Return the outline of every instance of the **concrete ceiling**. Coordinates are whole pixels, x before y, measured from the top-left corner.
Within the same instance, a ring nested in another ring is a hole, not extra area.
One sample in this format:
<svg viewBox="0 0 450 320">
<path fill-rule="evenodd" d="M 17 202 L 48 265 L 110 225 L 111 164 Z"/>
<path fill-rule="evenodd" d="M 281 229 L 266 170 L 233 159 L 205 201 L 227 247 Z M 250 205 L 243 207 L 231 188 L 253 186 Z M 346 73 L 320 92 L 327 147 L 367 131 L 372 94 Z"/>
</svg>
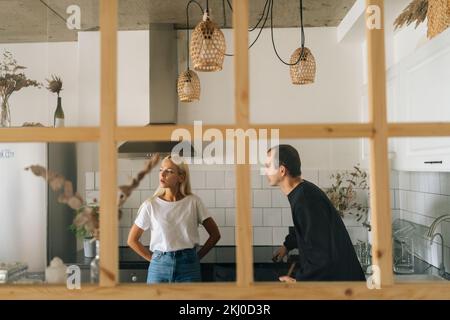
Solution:
<svg viewBox="0 0 450 320">
<path fill-rule="evenodd" d="M 68 29 L 65 24 L 65 19 L 70 15 L 65 12 L 68 6 L 76 4 L 81 8 L 81 28 L 86 31 L 99 29 L 99 0 L 0 0 L 0 43 L 63 41 L 77 41 L 77 33 Z M 186 24 L 186 5 L 189 0 L 119 0 L 119 30 L 137 30 L 148 29 L 148 23 L 173 23 L 178 28 L 184 28 Z M 356 0 L 304 0 L 304 12 L 305 26 L 310 27 L 337 26 L 352 6 Z M 274 7 L 274 27 L 299 27 L 299 0 L 275 0 Z M 255 25 L 263 11 L 265 0 L 250 0 L 250 26 Z M 213 19 L 221 26 L 224 25 L 223 0 L 209 0 Z M 190 9 L 191 28 L 201 19 L 202 14 L 197 6 L 193 4 Z M 227 27 L 231 27 L 231 9 L 226 5 Z M 205 0 L 199 0 L 202 6 L 205 7 Z"/>
</svg>

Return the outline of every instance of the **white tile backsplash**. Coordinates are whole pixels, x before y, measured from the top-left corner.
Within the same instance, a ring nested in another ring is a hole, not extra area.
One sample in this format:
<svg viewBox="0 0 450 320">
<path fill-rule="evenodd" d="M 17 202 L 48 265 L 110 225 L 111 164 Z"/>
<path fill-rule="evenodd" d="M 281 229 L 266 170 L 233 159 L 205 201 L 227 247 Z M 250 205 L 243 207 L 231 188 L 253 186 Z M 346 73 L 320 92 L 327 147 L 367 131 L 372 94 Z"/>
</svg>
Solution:
<svg viewBox="0 0 450 320">
<path fill-rule="evenodd" d="M 262 208 L 253 208 L 252 210 L 253 222 L 253 226 L 263 226 L 263 217 Z"/>
<path fill-rule="evenodd" d="M 253 234 L 253 241 L 254 245 L 273 245 L 273 228 L 269 227 L 254 227 Z"/>
<path fill-rule="evenodd" d="M 155 192 L 155 190 L 143 190 L 145 191 L 140 191 L 140 202 L 141 204 L 145 202 L 143 201 L 147 201 L 146 200 L 151 198 Z"/>
<path fill-rule="evenodd" d="M 319 185 L 319 170 L 302 170 L 302 178 L 317 185 Z"/>
<path fill-rule="evenodd" d="M 236 222 L 235 224 L 236 216 L 236 212 L 235 208 L 227 208 L 225 212 L 226 216 L 226 226 L 235 226 Z"/>
<path fill-rule="evenodd" d="M 368 232 L 366 228 L 362 227 L 347 227 L 348 232 L 351 239 L 352 243 L 357 243 L 358 241 L 362 241 L 366 242 L 368 239 Z"/>
<path fill-rule="evenodd" d="M 225 173 L 225 188 L 228 189 L 235 189 L 236 187 L 235 171 L 234 169 L 232 170 L 226 170 Z"/>
<path fill-rule="evenodd" d="M 209 208 L 208 210 L 214 220 L 219 227 L 226 226 L 226 220 L 225 209 L 223 208 Z"/>
<path fill-rule="evenodd" d="M 95 173 L 93 172 L 86 172 L 85 175 L 85 189 L 88 190 L 94 190 L 95 188 Z"/>
<path fill-rule="evenodd" d="M 206 174 L 206 188 L 209 189 L 224 189 L 225 187 L 225 172 L 223 171 L 207 171 Z"/>
<path fill-rule="evenodd" d="M 440 192 L 440 187 L 439 174 L 435 173 L 428 173 L 427 176 L 427 180 L 428 192 L 436 194 L 439 194 Z"/>
<path fill-rule="evenodd" d="M 202 201 L 204 205 L 208 208 L 214 208 L 216 207 L 215 196 L 215 191 L 213 190 L 194 190 L 193 193 L 197 195 Z"/>
<path fill-rule="evenodd" d="M 150 184 L 150 188 L 156 190 L 159 186 L 159 167 L 155 167 L 158 168 L 158 169 L 151 172 L 149 176 Z"/>
<path fill-rule="evenodd" d="M 253 190 L 253 207 L 255 207 L 266 208 L 271 207 L 271 191 L 273 190 Z"/>
<path fill-rule="evenodd" d="M 95 190 L 100 190 L 100 172 L 96 172 L 95 175 Z"/>
<path fill-rule="evenodd" d="M 330 188 L 332 185 L 333 179 L 331 179 L 331 175 L 335 172 L 334 171 L 328 170 L 320 170 L 319 173 L 319 182 L 318 186 L 323 189 L 326 188 Z"/>
<path fill-rule="evenodd" d="M 273 230 L 273 245 L 282 245 L 284 242 L 286 236 L 289 232 L 289 231 L 288 227 L 274 227 Z"/>
<path fill-rule="evenodd" d="M 191 170 L 190 173 L 190 177 L 191 187 L 194 189 L 201 189 L 206 188 L 206 173 L 205 171 Z"/>
<path fill-rule="evenodd" d="M 127 208 L 131 209 L 135 208 L 139 208 L 141 204 L 141 200 L 140 193 L 138 192 L 133 192 L 124 204 L 123 207 L 123 208 Z"/>
<path fill-rule="evenodd" d="M 450 195 L 450 173 L 441 173 L 439 174 L 440 184 L 440 194 L 445 195 Z"/>
<path fill-rule="evenodd" d="M 221 207 L 230 208 L 235 207 L 235 190 L 223 189 L 225 190 L 217 190 L 215 191 L 216 203 L 216 207 Z"/>
<path fill-rule="evenodd" d="M 131 183 L 132 181 L 132 171 L 130 170 L 126 171 L 119 171 L 118 174 L 117 179 L 117 183 L 119 186 L 122 185 L 127 185 Z"/>
<path fill-rule="evenodd" d="M 142 235 L 140 241 L 143 245 L 148 247 L 150 243 L 150 241 L 151 235 L 150 230 L 146 230 Z"/>
<path fill-rule="evenodd" d="M 276 190 L 271 190 L 272 192 L 271 197 L 271 201 L 272 207 L 275 207 L 286 208 L 290 207 L 289 201 L 286 195 L 284 195 L 280 189 L 274 189 Z"/>
<path fill-rule="evenodd" d="M 268 180 L 266 176 L 261 176 L 262 186 L 263 189 L 276 189 L 280 188 L 276 186 L 270 186 L 268 182 Z"/>
<path fill-rule="evenodd" d="M 261 189 L 262 187 L 262 180 L 267 178 L 263 177 L 265 176 L 260 175 L 260 171 L 258 170 L 252 170 L 251 173 L 251 188 L 254 189 Z"/>
<path fill-rule="evenodd" d="M 282 226 L 286 227 L 293 226 L 293 222 L 291 208 L 283 208 L 282 211 Z"/>
<path fill-rule="evenodd" d="M 209 235 L 205 228 L 202 226 L 199 227 L 199 232 L 200 244 L 202 244 L 206 242 L 209 237 Z"/>
<path fill-rule="evenodd" d="M 450 213 L 450 173 L 420 172 L 399 172 L 400 183 L 398 187 L 402 190 L 394 190 L 398 196 L 398 204 L 395 205 L 398 209 L 393 212 L 393 218 L 401 218 L 425 226 L 430 226 L 436 218 L 441 215 Z M 435 266 L 438 267 L 441 260 L 441 248 L 440 239 L 436 238 L 432 246 L 427 239 L 414 237 L 415 252 L 419 256 Z M 448 223 L 444 222 L 437 227 L 436 232 L 440 232 L 444 235 L 445 250 L 450 251 L 450 228 Z M 445 259 L 446 265 L 450 265 L 450 257 Z"/>
<path fill-rule="evenodd" d="M 404 190 L 410 190 L 411 187 L 411 183 L 410 174 L 411 173 L 402 171 L 403 172 L 399 172 L 399 189 Z"/>
<path fill-rule="evenodd" d="M 230 246 L 235 245 L 235 227 L 221 227 L 220 230 L 221 235 L 221 239 L 219 240 L 218 245 L 226 246 Z"/>
<path fill-rule="evenodd" d="M 119 221 L 119 226 L 122 227 L 129 227 L 132 223 L 132 216 L 131 209 L 122 209 L 122 216 L 120 220 Z"/>
<path fill-rule="evenodd" d="M 150 179 L 151 175 L 146 175 L 140 182 L 138 187 L 137 190 L 146 190 L 150 189 L 150 185 L 151 185 Z M 132 171 L 131 173 L 133 178 L 138 176 L 139 171 Z"/>
<path fill-rule="evenodd" d="M 393 218 L 401 218 L 425 225 L 430 225 L 438 215 L 450 212 L 450 173 L 428 173 L 391 171 L 391 186 L 392 212 Z M 259 175 L 259 170 L 251 170 L 253 236 L 255 245 L 274 245 L 278 246 L 288 232 L 288 227 L 293 225 L 291 212 L 287 198 L 278 187 L 272 187 L 268 186 L 266 177 Z M 214 170 L 190 170 L 193 193 L 199 196 L 220 228 L 222 237 L 218 245 L 235 245 L 235 224 L 236 220 L 235 197 L 235 173 L 234 168 Z M 157 169 L 143 180 L 140 186 L 125 203 L 123 218 L 119 221 L 120 231 L 120 244 L 125 246 L 130 226 L 134 223 L 138 209 L 143 201 L 151 196 L 159 183 Z M 335 170 L 303 170 L 303 177 L 323 188 L 331 187 L 330 176 Z M 132 160 L 127 160 L 119 163 L 119 169 L 118 182 L 127 183 L 126 179 L 131 177 L 144 167 L 145 162 L 136 162 Z M 86 172 L 86 199 L 91 202 L 93 198 L 99 199 L 99 189 L 100 185 L 99 172 Z M 347 218 L 344 222 L 348 229 L 353 242 L 367 239 L 367 230 L 351 219 Z M 442 230 L 446 245 L 450 247 L 450 223 L 442 224 Z M 430 248 L 419 248 L 434 260 L 436 256 Z M 150 238 L 150 233 L 146 232 L 141 239 L 147 246 Z M 207 238 L 206 232 L 202 226 L 200 230 L 203 243 Z M 364 200 L 368 197 L 358 190 L 358 199 Z M 450 255 L 446 263 L 450 265 Z"/>
<path fill-rule="evenodd" d="M 269 226 L 274 227 L 283 225 L 282 224 L 282 219 L 281 208 L 263 208 L 263 222 L 264 226 Z"/>
</svg>

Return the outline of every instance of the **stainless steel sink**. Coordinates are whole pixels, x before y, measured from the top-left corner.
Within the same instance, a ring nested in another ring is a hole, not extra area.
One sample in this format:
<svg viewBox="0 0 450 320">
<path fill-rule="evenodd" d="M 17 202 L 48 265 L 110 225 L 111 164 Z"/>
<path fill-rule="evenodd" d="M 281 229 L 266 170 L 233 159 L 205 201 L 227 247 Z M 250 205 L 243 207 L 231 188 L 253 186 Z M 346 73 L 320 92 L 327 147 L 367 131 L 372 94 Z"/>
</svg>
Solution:
<svg viewBox="0 0 450 320">
<path fill-rule="evenodd" d="M 401 282 L 405 281 L 409 282 L 432 281 L 445 281 L 447 280 L 437 275 L 429 274 L 400 274 L 402 275 L 396 274 L 394 277 L 396 281 L 400 281 Z"/>
</svg>

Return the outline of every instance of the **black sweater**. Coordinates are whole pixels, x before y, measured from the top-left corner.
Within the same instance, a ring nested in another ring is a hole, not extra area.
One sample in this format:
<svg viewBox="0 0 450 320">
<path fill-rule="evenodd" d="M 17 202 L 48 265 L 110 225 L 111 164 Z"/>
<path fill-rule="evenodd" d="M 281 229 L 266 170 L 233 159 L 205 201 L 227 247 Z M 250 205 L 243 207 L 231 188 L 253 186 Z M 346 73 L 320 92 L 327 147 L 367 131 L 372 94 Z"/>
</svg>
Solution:
<svg viewBox="0 0 450 320">
<path fill-rule="evenodd" d="M 295 234 L 290 233 L 286 238 L 284 245 L 289 251 L 297 247 L 299 251 L 299 269 L 295 278 L 300 281 L 365 281 L 365 277 L 344 223 L 326 194 L 318 187 L 310 182 L 304 180 L 288 194 L 294 224 Z"/>
</svg>

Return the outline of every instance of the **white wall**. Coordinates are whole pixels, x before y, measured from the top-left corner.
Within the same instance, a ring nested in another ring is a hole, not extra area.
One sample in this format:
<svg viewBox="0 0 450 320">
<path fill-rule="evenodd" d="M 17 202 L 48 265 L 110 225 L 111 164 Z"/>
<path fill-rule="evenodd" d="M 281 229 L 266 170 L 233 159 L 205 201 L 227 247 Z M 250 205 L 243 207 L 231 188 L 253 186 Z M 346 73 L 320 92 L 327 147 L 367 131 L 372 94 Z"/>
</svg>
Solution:
<svg viewBox="0 0 450 320">
<path fill-rule="evenodd" d="M 25 88 L 13 94 L 10 99 L 12 126 L 22 126 L 24 122 L 39 122 L 46 126 L 53 125 L 53 115 L 56 108 L 57 99 L 55 94 L 50 93 L 45 87 L 48 83 L 44 80 L 50 78 L 52 74 L 60 76 L 63 82 L 63 90 L 61 93 L 63 108 L 65 113 L 66 123 L 69 126 L 74 126 L 78 124 L 78 50 L 76 42 L 64 42 L 60 43 L 35 43 L 13 44 L 0 44 L 0 52 L 6 51 L 10 51 L 19 64 L 26 67 L 25 73 L 28 78 L 41 82 L 45 86 L 40 89 L 34 88 Z"/>
<path fill-rule="evenodd" d="M 142 126 L 148 124 L 149 120 L 149 32 L 145 31 L 119 31 L 118 36 L 118 107 L 117 113 L 119 125 L 131 125 Z M 80 32 L 78 42 L 80 62 L 79 66 L 80 100 L 80 113 L 79 126 L 98 126 L 100 122 L 100 32 Z"/>
<path fill-rule="evenodd" d="M 256 45 L 250 51 L 250 114 L 252 123 L 313 123 L 358 121 L 360 98 L 356 90 L 361 82 L 362 59 L 358 44 L 338 44 L 336 38 L 336 28 L 306 28 L 307 44 L 312 50 L 317 62 L 317 76 L 316 83 L 308 86 L 295 86 L 291 84 L 289 72 L 289 68 L 280 62 L 275 55 L 270 38 L 270 30 L 264 30 Z M 194 120 L 202 120 L 206 123 L 216 123 L 221 124 L 234 122 L 234 71 L 233 58 L 225 57 L 224 70 L 219 73 L 199 73 L 202 87 L 201 101 L 188 104 L 180 103 L 179 118 L 179 123 L 190 123 Z M 275 38 L 278 50 L 285 61 L 289 60 L 292 53 L 298 46 L 299 33 L 298 29 L 275 29 Z M 180 71 L 186 68 L 185 32 L 179 32 L 180 41 L 179 48 L 180 63 L 179 67 Z M 233 52 L 232 44 L 233 40 L 231 30 L 224 30 L 229 53 Z"/>
</svg>

